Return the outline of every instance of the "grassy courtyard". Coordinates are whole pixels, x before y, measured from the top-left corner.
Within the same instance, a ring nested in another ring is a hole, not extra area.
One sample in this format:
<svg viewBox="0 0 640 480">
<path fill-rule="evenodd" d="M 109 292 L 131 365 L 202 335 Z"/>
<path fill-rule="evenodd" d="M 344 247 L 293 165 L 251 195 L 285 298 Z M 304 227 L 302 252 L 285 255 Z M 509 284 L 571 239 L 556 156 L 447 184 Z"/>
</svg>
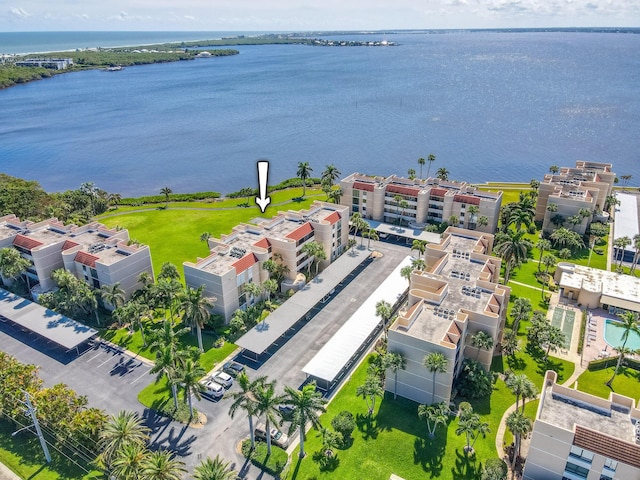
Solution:
<svg viewBox="0 0 640 480">
<path fill-rule="evenodd" d="M 464 453 L 465 438 L 455 434 L 457 419 L 451 416 L 446 428 L 438 426 L 435 439 L 429 439 L 426 424 L 417 417 L 417 403 L 401 398 L 393 401 L 393 395 L 387 392 L 382 400 L 378 402 L 373 416 L 369 418 L 364 400 L 355 395 L 356 388 L 365 381 L 368 363 L 366 359 L 356 370 L 330 404 L 326 413 L 321 418 L 322 426 L 329 426 L 333 417 L 343 410 L 351 411 L 356 418 L 357 428 L 353 433 L 354 442 L 347 450 L 336 450 L 336 461 L 327 468 L 323 468 L 312 456 L 321 448 L 321 441 L 318 431 L 313 429 L 308 433 L 305 448 L 307 456 L 299 461 L 297 448 L 292 457 L 292 462 L 287 478 L 301 480 L 325 478 L 387 480 L 392 473 L 408 479 L 420 478 L 477 479 L 486 460 L 497 456 L 495 449 L 495 437 L 501 417 L 508 407 L 514 403 L 515 398 L 501 379 L 497 380 L 491 397 L 471 401 L 475 411 L 489 424 L 491 431 L 485 438 L 480 437 L 475 444 L 475 455 L 467 457 Z M 573 372 L 573 363 L 551 357 L 547 365 L 532 360 L 525 353 L 517 356 L 520 361 L 511 368 L 518 373 L 526 373 L 541 389 L 544 371 L 548 367 L 558 370 L 561 379 L 568 378 Z M 501 357 L 495 357 L 494 370 L 501 373 L 507 366 Z"/>
<path fill-rule="evenodd" d="M 640 372 L 627 367 L 621 367 L 617 375 L 612 384 L 612 389 L 605 384 L 612 377 L 615 368 L 615 364 L 611 367 L 594 371 L 585 370 L 578 378 L 578 390 L 584 391 L 593 395 L 608 399 L 611 392 L 626 396 L 633 398 L 636 402 L 640 401 Z"/>
</svg>

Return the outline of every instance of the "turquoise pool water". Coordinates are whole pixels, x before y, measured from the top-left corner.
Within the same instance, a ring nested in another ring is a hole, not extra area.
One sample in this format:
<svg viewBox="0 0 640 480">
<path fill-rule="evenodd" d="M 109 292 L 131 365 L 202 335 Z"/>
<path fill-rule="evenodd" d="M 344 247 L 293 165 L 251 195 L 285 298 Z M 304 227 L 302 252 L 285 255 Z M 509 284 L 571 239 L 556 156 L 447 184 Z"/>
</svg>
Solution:
<svg viewBox="0 0 640 480">
<path fill-rule="evenodd" d="M 606 320 L 604 334 L 605 340 L 611 347 L 617 347 L 622 345 L 622 341 L 621 339 L 624 329 L 619 326 L 619 322 L 612 320 Z M 632 332 L 631 332 L 627 341 L 626 347 L 633 350 L 640 349 L 640 336 Z"/>
</svg>

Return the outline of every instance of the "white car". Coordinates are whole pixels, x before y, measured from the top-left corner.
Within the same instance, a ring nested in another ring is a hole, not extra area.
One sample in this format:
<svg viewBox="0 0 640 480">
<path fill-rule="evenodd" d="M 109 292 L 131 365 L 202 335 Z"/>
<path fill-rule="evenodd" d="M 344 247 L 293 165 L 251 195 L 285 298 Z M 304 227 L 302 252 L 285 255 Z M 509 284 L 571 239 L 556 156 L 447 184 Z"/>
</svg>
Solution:
<svg viewBox="0 0 640 480">
<path fill-rule="evenodd" d="M 217 383 L 227 388 L 231 386 L 233 382 L 233 378 L 228 374 L 224 372 L 221 371 L 217 373 L 210 379 Z"/>
<path fill-rule="evenodd" d="M 218 383 L 212 380 L 210 380 L 202 383 L 204 389 L 200 394 L 208 398 L 215 399 L 215 400 L 220 399 L 224 395 L 225 391 L 224 387 Z"/>
</svg>

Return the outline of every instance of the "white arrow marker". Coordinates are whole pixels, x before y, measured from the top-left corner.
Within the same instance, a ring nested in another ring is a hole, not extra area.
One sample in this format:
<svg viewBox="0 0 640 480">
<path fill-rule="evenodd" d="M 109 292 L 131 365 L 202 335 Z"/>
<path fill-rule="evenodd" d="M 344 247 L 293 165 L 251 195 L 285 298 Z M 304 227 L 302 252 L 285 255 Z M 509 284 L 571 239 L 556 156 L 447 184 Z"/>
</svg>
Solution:
<svg viewBox="0 0 640 480">
<path fill-rule="evenodd" d="M 266 196 L 267 192 L 269 161 L 262 160 L 257 162 L 258 172 L 259 191 L 259 195 L 255 199 L 256 204 L 258 205 L 263 214 L 266 208 L 270 204 L 271 198 L 268 196 Z"/>
</svg>

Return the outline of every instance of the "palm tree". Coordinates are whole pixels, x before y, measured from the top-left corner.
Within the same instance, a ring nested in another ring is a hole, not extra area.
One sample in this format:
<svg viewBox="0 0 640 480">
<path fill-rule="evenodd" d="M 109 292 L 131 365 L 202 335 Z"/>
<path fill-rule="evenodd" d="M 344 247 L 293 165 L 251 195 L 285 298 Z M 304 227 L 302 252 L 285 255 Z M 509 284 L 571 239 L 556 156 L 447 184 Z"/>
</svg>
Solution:
<svg viewBox="0 0 640 480">
<path fill-rule="evenodd" d="M 428 167 L 427 178 L 429 178 L 430 169 L 432 164 L 436 159 L 435 155 L 431 154 L 429 154 L 427 158 L 427 160 L 429 163 Z"/>
<path fill-rule="evenodd" d="M 341 173 L 333 164 L 329 165 L 326 165 L 325 169 L 321 175 L 321 182 L 328 185 L 333 186 L 334 182 L 338 179 Z"/>
<path fill-rule="evenodd" d="M 616 248 L 616 254 L 620 253 L 619 257 L 620 261 L 618 266 L 621 267 L 624 259 L 624 252 L 627 246 L 632 245 L 632 240 L 628 236 L 624 236 L 614 240 L 614 245 Z"/>
<path fill-rule="evenodd" d="M 443 401 L 439 403 L 430 405 L 418 405 L 418 416 L 427 423 L 428 433 L 430 438 L 434 439 L 436 429 L 439 424 L 446 425 L 449 413 L 449 409 Z"/>
<path fill-rule="evenodd" d="M 368 238 L 368 242 L 367 249 L 370 249 L 370 244 L 372 239 L 375 241 L 379 241 L 379 237 L 376 230 L 374 228 L 370 228 L 362 234 Z"/>
<path fill-rule="evenodd" d="M 477 216 L 479 212 L 479 207 L 476 205 L 470 205 L 467 209 L 468 216 L 467 219 L 467 223 L 468 227 L 472 230 L 476 228 Z"/>
<path fill-rule="evenodd" d="M 521 230 L 514 232 L 502 233 L 496 234 L 496 243 L 495 252 L 502 258 L 505 263 L 505 273 L 504 284 L 507 285 L 510 275 L 511 269 L 513 265 L 518 265 L 526 260 L 529 249 L 532 248 L 531 242 L 525 238 L 526 231 Z"/>
<path fill-rule="evenodd" d="M 326 255 L 324 251 L 324 247 L 318 241 L 312 241 L 308 242 L 302 247 L 301 252 L 306 254 L 309 258 L 308 265 L 308 276 L 310 277 L 311 267 L 316 260 L 318 265 L 320 260 L 325 259 Z M 317 275 L 317 268 L 316 273 Z"/>
<path fill-rule="evenodd" d="M 111 473 L 114 478 L 118 478 L 130 480 L 142 480 L 142 473 L 144 466 L 147 461 L 148 450 L 144 444 L 132 443 L 125 443 L 118 451 L 111 463 Z"/>
<path fill-rule="evenodd" d="M 427 241 L 423 240 L 415 239 L 412 244 L 411 251 L 416 250 L 418 253 L 418 259 L 424 253 L 426 249 Z"/>
<path fill-rule="evenodd" d="M 467 414 L 459 417 L 458 427 L 455 431 L 456 435 L 466 434 L 466 446 L 464 447 L 465 455 L 473 452 L 473 448 L 478 437 L 482 434 L 483 436 L 490 431 L 489 426 L 487 422 L 482 422 L 479 415 L 475 413 L 468 412 Z"/>
<path fill-rule="evenodd" d="M 545 297 L 545 288 L 549 281 L 548 273 L 551 267 L 555 266 L 557 263 L 557 258 L 553 255 L 547 254 L 542 257 L 542 263 L 545 267 L 545 272 L 544 272 L 546 276 L 545 281 L 542 282 L 542 293 L 541 293 L 543 300 Z"/>
<path fill-rule="evenodd" d="M 386 369 L 390 369 L 394 375 L 394 400 L 397 399 L 397 378 L 399 370 L 404 370 L 406 366 L 406 360 L 403 354 L 396 352 L 387 352 L 383 358 L 383 364 Z"/>
<path fill-rule="evenodd" d="M 376 316 L 379 317 L 382 321 L 383 326 L 383 330 L 386 335 L 387 327 L 387 321 L 391 318 L 392 312 L 392 307 L 386 300 L 381 300 L 376 303 Z"/>
<path fill-rule="evenodd" d="M 184 389 L 185 400 L 188 402 L 190 413 L 190 418 L 193 418 L 193 411 L 192 398 L 194 395 L 198 401 L 202 398 L 200 394 L 204 388 L 200 383 L 200 379 L 205 376 L 207 372 L 198 362 L 190 358 L 187 358 L 181 367 L 179 373 L 179 380 Z"/>
<path fill-rule="evenodd" d="M 161 345 L 156 351 L 156 356 L 154 366 L 150 369 L 149 373 L 153 374 L 157 374 L 156 382 L 160 381 L 161 378 L 165 377 L 171 390 L 175 408 L 178 409 L 177 389 L 177 385 L 180 375 L 180 371 L 177 365 L 178 362 L 175 347 L 171 345 Z"/>
<path fill-rule="evenodd" d="M 396 206 L 396 214 L 398 217 L 398 224 L 400 224 L 400 218 L 401 220 L 400 214 L 401 202 L 403 201 L 403 197 L 401 195 L 397 194 L 393 196 L 393 202 Z"/>
<path fill-rule="evenodd" d="M 479 331 L 475 334 L 471 336 L 471 345 L 477 348 L 476 361 L 477 361 L 479 356 L 480 350 L 489 350 L 493 348 L 494 344 L 494 340 L 492 336 L 487 333 L 483 331 Z"/>
<path fill-rule="evenodd" d="M 449 173 L 450 173 L 446 168 L 442 167 L 438 169 L 436 173 L 436 177 L 440 179 L 445 181 L 448 180 Z"/>
<path fill-rule="evenodd" d="M 343 190 L 339 187 L 338 188 L 334 188 L 330 191 L 328 195 L 328 199 L 333 203 L 338 205 L 343 194 Z"/>
<path fill-rule="evenodd" d="M 513 303 L 513 307 L 511 309 L 511 318 L 513 319 L 513 323 L 510 328 L 515 332 L 517 332 L 521 320 L 527 320 L 531 314 L 532 310 L 531 306 L 531 302 L 528 298 L 524 297 L 517 297 Z"/>
<path fill-rule="evenodd" d="M 501 346 L 503 354 L 507 356 L 513 358 L 515 354 L 519 349 L 519 344 L 516 331 L 509 329 L 505 329 Z"/>
<path fill-rule="evenodd" d="M 351 226 L 354 230 L 354 235 L 353 239 L 355 240 L 358 230 L 361 228 L 362 224 L 362 217 L 360 213 L 356 212 L 351 215 L 350 220 Z M 368 227 L 368 222 L 367 225 Z"/>
<path fill-rule="evenodd" d="M 610 388 L 622 362 L 624 355 L 629 353 L 626 348 L 626 345 L 629 337 L 632 332 L 639 336 L 640 336 L 640 326 L 638 323 L 639 314 L 635 312 L 627 311 L 618 315 L 622 321 L 619 326 L 624 329 L 621 336 L 622 344 L 618 349 L 619 355 L 618 361 L 612 377 L 606 384 Z"/>
<path fill-rule="evenodd" d="M 411 273 L 412 273 L 414 269 L 413 268 L 412 266 L 406 266 L 402 268 L 400 272 L 401 276 L 404 278 L 409 282 L 410 282 Z"/>
<path fill-rule="evenodd" d="M 531 419 L 525 416 L 524 413 L 516 410 L 507 416 L 506 423 L 507 428 L 511 431 L 515 439 L 515 446 L 513 454 L 512 464 L 511 469 L 515 468 L 517 459 L 520 455 L 521 439 L 532 431 L 532 424 Z"/>
<path fill-rule="evenodd" d="M 426 164 L 426 161 L 423 157 L 419 158 L 417 162 L 420 166 L 420 179 L 422 179 L 423 178 L 422 173 L 423 166 Z"/>
<path fill-rule="evenodd" d="M 481 226 L 487 226 L 489 222 L 489 220 L 487 216 L 483 215 L 478 217 L 478 221 L 477 224 Z"/>
<path fill-rule="evenodd" d="M 211 238 L 211 234 L 208 232 L 203 232 L 200 236 L 200 241 L 207 243 L 208 243 L 209 238 Z"/>
<path fill-rule="evenodd" d="M 112 285 L 102 285 L 100 293 L 102 300 L 115 309 L 124 305 L 126 297 L 125 291 L 120 287 L 120 283 L 118 281 Z"/>
<path fill-rule="evenodd" d="M 507 377 L 505 384 L 516 397 L 516 410 L 518 407 L 521 396 L 523 400 L 522 410 L 524 411 L 525 398 L 531 398 L 538 394 L 535 385 L 525 374 L 514 374 Z"/>
<path fill-rule="evenodd" d="M 538 266 L 538 271 L 540 271 L 540 266 L 542 259 L 543 254 L 544 256 L 545 251 L 549 251 L 551 248 L 551 242 L 548 241 L 550 240 L 545 239 L 541 239 L 535 244 L 536 248 L 538 248 L 540 253 L 539 257 Z"/>
<path fill-rule="evenodd" d="M 309 162 L 298 162 L 297 176 L 301 179 L 303 187 L 303 192 L 302 197 L 304 197 L 306 193 L 306 181 L 310 176 L 313 169 L 309 164 Z"/>
<path fill-rule="evenodd" d="M 630 274 L 634 274 L 633 273 L 636 268 L 637 264 L 640 259 L 640 234 L 636 234 L 633 238 L 633 245 L 635 250 L 632 264 L 630 270 Z"/>
<path fill-rule="evenodd" d="M 279 411 L 277 407 L 285 401 L 285 397 L 281 395 L 276 395 L 275 390 L 276 380 L 268 383 L 262 382 L 264 383 L 257 384 L 254 392 L 256 400 L 256 412 L 258 416 L 264 415 L 265 421 L 265 426 L 267 449 L 267 454 L 271 455 L 271 442 L 270 427 L 271 423 L 276 424 L 279 415 Z"/>
<path fill-rule="evenodd" d="M 415 169 L 411 168 L 409 168 L 407 172 L 409 179 L 414 180 L 416 176 L 416 172 Z"/>
<path fill-rule="evenodd" d="M 266 299 L 267 302 L 269 302 L 271 298 L 271 295 L 275 294 L 278 290 L 279 287 L 277 282 L 275 279 L 269 278 L 262 283 L 262 289 L 266 294 L 267 298 Z"/>
<path fill-rule="evenodd" d="M 202 338 L 202 329 L 210 317 L 210 310 L 213 306 L 214 299 L 203 297 L 204 285 L 196 289 L 188 287 L 181 298 L 180 308 L 183 314 L 182 318 L 184 323 L 193 329 L 195 327 L 197 333 L 199 350 L 204 353 Z"/>
<path fill-rule="evenodd" d="M 181 283 L 177 279 L 161 278 L 159 276 L 159 281 L 153 286 L 153 296 L 165 310 L 165 318 L 167 318 L 167 312 L 173 324 L 174 321 L 174 305 L 176 297 L 182 292 L 183 288 Z"/>
<path fill-rule="evenodd" d="M 144 459 L 142 466 L 142 479 L 147 480 L 181 480 L 187 471 L 184 467 L 184 462 L 180 461 L 175 458 L 173 453 L 167 450 L 150 451 Z"/>
<path fill-rule="evenodd" d="M 549 168 L 550 173 L 554 174 L 554 175 L 558 173 L 559 171 L 559 167 L 555 165 L 551 165 Z"/>
<path fill-rule="evenodd" d="M 118 193 L 112 193 L 108 195 L 107 200 L 108 205 L 117 207 L 122 199 L 122 195 Z"/>
<path fill-rule="evenodd" d="M 361 397 L 364 399 L 368 408 L 368 415 L 372 416 L 375 410 L 376 397 L 383 397 L 384 391 L 380 383 L 380 380 L 378 376 L 374 374 L 369 374 L 366 378 L 364 383 L 356 388 L 356 396 Z"/>
<path fill-rule="evenodd" d="M 435 403 L 436 377 L 436 373 L 446 373 L 448 365 L 448 361 L 444 354 L 440 352 L 430 352 L 424 357 L 423 364 L 433 375 L 432 382 L 432 400 L 431 404 Z"/>
<path fill-rule="evenodd" d="M 201 462 L 202 463 L 194 468 L 194 480 L 236 480 L 238 473 L 230 468 L 230 462 L 225 462 L 217 455 L 214 460 L 208 457 Z"/>
<path fill-rule="evenodd" d="M 130 411 L 121 411 L 116 415 L 112 416 L 104 426 L 100 434 L 99 447 L 101 451 L 99 458 L 99 462 L 104 466 L 108 468 L 121 450 L 124 445 L 131 444 L 145 445 L 149 438 L 149 429 L 144 425 L 142 420 L 137 413 Z"/>
<path fill-rule="evenodd" d="M 31 266 L 31 262 L 27 259 L 22 257 L 19 251 L 10 247 L 0 249 L 0 273 L 4 279 L 12 281 L 16 280 L 20 276 L 27 271 L 27 269 Z M 27 287 L 29 287 L 28 280 L 27 281 Z"/>
<path fill-rule="evenodd" d="M 257 401 L 255 393 L 257 386 L 266 383 L 266 376 L 259 377 L 252 382 L 243 370 L 236 378 L 236 383 L 241 390 L 229 394 L 233 401 L 229 409 L 229 414 L 232 420 L 237 410 L 243 410 L 248 414 L 251 445 L 251 449 L 255 449 L 255 443 L 253 423 L 253 416 L 257 414 Z"/>
<path fill-rule="evenodd" d="M 297 390 L 285 385 L 285 396 L 284 403 L 292 407 L 293 411 L 291 423 L 291 429 L 299 428 L 300 444 L 300 449 L 299 458 L 305 457 L 304 447 L 305 427 L 309 422 L 318 429 L 320 425 L 319 415 L 326 411 L 326 406 L 327 400 L 323 398 L 321 393 L 316 390 L 315 381 L 303 386 L 301 390 Z"/>
<path fill-rule="evenodd" d="M 170 188 L 166 186 L 160 189 L 160 195 L 162 195 L 165 197 L 166 205 L 167 207 L 169 202 L 169 197 L 172 192 L 171 188 Z"/>
</svg>

